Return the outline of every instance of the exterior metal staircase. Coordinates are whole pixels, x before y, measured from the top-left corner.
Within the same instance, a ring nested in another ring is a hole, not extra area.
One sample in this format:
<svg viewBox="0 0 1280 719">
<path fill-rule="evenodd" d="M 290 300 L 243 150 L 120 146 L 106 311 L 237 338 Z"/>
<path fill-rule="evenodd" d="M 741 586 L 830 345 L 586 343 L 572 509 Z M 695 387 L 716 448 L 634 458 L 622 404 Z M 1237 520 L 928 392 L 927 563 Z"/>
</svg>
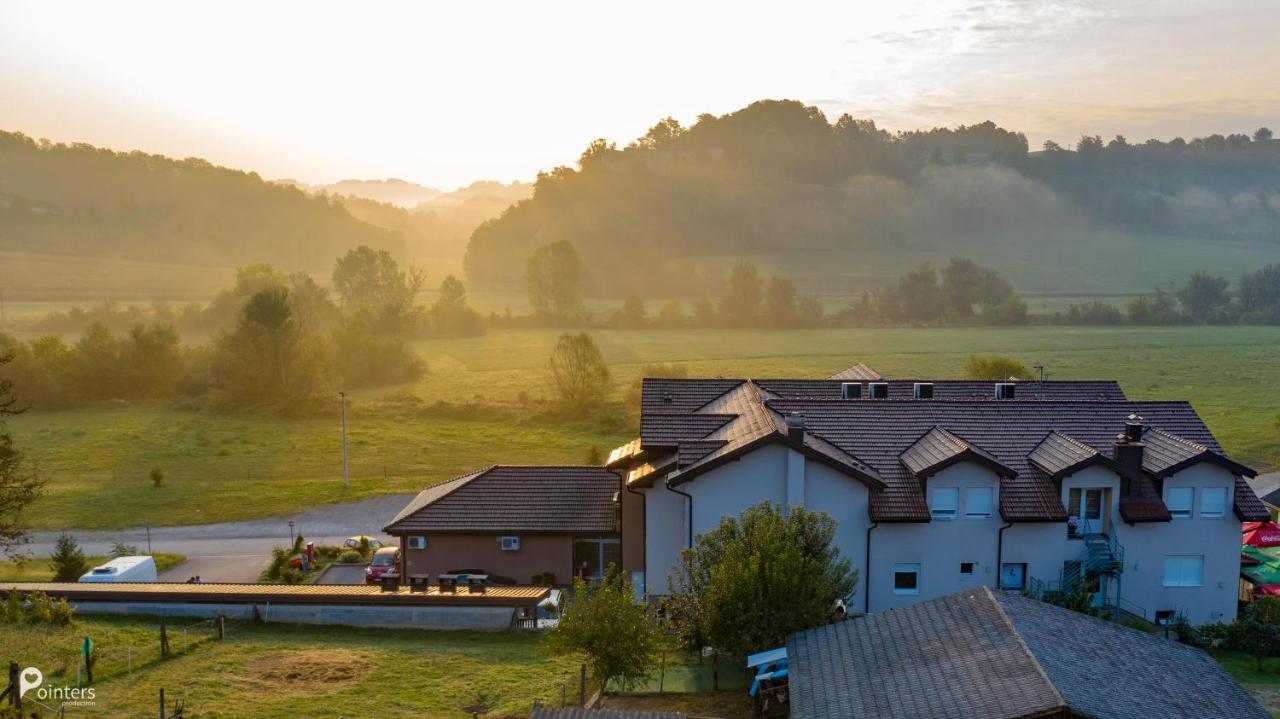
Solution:
<svg viewBox="0 0 1280 719">
<path fill-rule="evenodd" d="M 1095 531 L 1086 520 L 1080 519 L 1076 530 L 1082 541 L 1083 551 L 1078 561 L 1065 562 L 1058 582 L 1047 582 L 1034 578 L 1029 581 L 1027 593 L 1041 600 L 1050 601 L 1071 595 L 1078 591 L 1082 583 L 1105 576 L 1114 578 L 1115 584 L 1114 598 L 1103 596 L 1101 608 L 1115 615 L 1122 613 L 1145 618 L 1145 610 L 1121 599 L 1120 590 L 1120 578 L 1124 565 L 1124 549 L 1115 536 Z"/>
</svg>

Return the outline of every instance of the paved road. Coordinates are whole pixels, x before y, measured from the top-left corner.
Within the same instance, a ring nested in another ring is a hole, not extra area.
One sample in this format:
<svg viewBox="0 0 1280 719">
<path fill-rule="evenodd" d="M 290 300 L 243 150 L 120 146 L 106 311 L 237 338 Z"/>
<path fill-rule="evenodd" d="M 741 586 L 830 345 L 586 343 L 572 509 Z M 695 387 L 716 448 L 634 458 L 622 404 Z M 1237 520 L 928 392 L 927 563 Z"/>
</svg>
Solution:
<svg viewBox="0 0 1280 719">
<path fill-rule="evenodd" d="M 322 576 L 317 579 L 316 584 L 364 584 L 364 565 L 351 565 L 331 564 Z"/>
<path fill-rule="evenodd" d="M 150 528 L 151 551 L 184 554 L 189 561 L 165 573 L 164 581 L 184 581 L 198 573 L 204 581 L 253 581 L 268 561 L 272 547 L 288 545 L 290 537 L 288 520 L 293 519 L 296 530 L 318 544 L 337 544 L 349 536 L 364 534 L 381 537 L 380 530 L 404 505 L 414 495 L 391 495 L 360 501 L 327 505 L 304 511 L 293 516 L 213 524 Z M 91 555 L 107 555 L 116 541 L 134 545 L 144 552 L 148 545 L 148 532 L 143 526 L 118 530 L 71 530 L 85 553 Z M 33 542 L 26 548 L 35 556 L 49 556 L 58 535 L 55 531 L 33 533 Z"/>
</svg>

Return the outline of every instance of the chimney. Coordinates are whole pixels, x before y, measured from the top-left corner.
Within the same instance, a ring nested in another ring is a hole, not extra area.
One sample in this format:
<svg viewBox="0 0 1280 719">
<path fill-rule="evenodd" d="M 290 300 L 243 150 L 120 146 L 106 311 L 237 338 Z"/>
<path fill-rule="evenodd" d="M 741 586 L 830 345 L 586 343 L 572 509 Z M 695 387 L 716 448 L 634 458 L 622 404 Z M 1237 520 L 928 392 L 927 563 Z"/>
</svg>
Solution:
<svg viewBox="0 0 1280 719">
<path fill-rule="evenodd" d="M 803 442 L 805 430 L 805 416 L 797 412 L 791 412 L 786 418 L 787 437 L 796 442 Z"/>
<path fill-rule="evenodd" d="M 1142 417 L 1132 413 L 1125 421 L 1125 428 L 1122 434 L 1117 435 L 1114 447 L 1114 459 L 1129 476 L 1125 478 L 1123 485 L 1126 489 L 1122 494 L 1129 494 L 1128 490 L 1130 477 L 1139 477 L 1142 471 L 1145 445 L 1142 440 L 1144 426 Z"/>
</svg>

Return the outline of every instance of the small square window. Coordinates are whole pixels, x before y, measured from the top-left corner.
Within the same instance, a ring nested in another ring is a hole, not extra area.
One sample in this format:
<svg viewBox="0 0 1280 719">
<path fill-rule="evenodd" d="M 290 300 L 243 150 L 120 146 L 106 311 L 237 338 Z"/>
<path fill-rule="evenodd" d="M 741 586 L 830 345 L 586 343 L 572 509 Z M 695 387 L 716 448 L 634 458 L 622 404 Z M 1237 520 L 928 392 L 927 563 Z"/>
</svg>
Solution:
<svg viewBox="0 0 1280 719">
<path fill-rule="evenodd" d="M 1186 519 L 1192 516 L 1194 496 L 1194 489 L 1187 487 L 1170 487 L 1165 490 L 1165 503 L 1174 519 Z"/>
<path fill-rule="evenodd" d="M 969 576 L 973 575 L 975 563 L 971 562 L 961 562 L 960 565 L 960 571 L 961 575 Z"/>
<path fill-rule="evenodd" d="M 1222 518 L 1226 513 L 1228 490 L 1224 487 L 1200 489 L 1200 517 L 1205 518 Z"/>
<path fill-rule="evenodd" d="M 921 565 L 917 564 L 896 564 L 894 568 L 894 593 L 900 595 L 919 595 L 919 577 Z"/>
<path fill-rule="evenodd" d="M 407 539 L 408 548 L 421 550 L 427 548 L 427 541 L 425 536 L 419 536 L 409 536 Z"/>
<path fill-rule="evenodd" d="M 1198 587 L 1202 585 L 1204 559 L 1202 555 L 1171 555 L 1165 557 L 1163 569 L 1162 586 L 1167 587 Z"/>
<path fill-rule="evenodd" d="M 935 488 L 932 492 L 931 515 L 933 519 L 942 520 L 951 520 L 956 518 L 958 511 L 959 488 Z"/>
</svg>

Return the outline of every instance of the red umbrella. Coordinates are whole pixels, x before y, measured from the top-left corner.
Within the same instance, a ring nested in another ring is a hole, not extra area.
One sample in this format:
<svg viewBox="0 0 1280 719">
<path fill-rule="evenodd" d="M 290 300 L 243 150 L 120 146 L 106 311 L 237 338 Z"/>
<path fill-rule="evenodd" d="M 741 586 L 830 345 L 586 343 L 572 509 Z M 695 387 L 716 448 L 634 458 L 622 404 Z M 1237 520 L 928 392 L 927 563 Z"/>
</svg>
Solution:
<svg viewBox="0 0 1280 719">
<path fill-rule="evenodd" d="M 1250 523 L 1244 525 L 1243 544 L 1258 547 L 1269 547 L 1280 546 L 1280 526 L 1270 521 L 1266 522 Z"/>
<path fill-rule="evenodd" d="M 1262 596 L 1280 596 L 1280 584 L 1268 584 L 1257 586 L 1254 591 L 1255 595 Z"/>
</svg>

